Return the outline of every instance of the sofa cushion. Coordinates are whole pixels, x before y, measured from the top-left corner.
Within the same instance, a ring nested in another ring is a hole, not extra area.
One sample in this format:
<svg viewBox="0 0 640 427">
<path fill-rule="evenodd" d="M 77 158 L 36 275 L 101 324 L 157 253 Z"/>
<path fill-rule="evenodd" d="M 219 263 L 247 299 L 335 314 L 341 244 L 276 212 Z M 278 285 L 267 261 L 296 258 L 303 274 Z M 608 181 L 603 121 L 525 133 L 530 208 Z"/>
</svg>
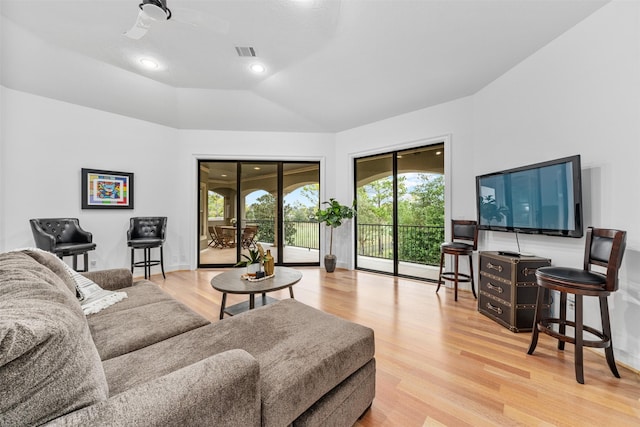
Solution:
<svg viewBox="0 0 640 427">
<path fill-rule="evenodd" d="M 104 362 L 105 371 L 112 395 L 126 390 L 136 385 L 166 374 L 217 353 L 236 348 L 245 350 L 258 360 L 260 367 L 263 426 L 288 425 L 319 399 L 373 358 L 374 352 L 373 330 L 322 312 L 292 299 L 288 299 L 205 326 L 142 349 Z"/>
<path fill-rule="evenodd" d="M 149 281 L 138 281 L 130 287 L 125 288 L 128 297 L 120 302 L 97 313 L 88 315 L 87 318 L 90 324 L 97 321 L 101 317 L 115 312 L 128 310 L 137 307 L 162 301 L 175 301 L 170 295 L 163 291 L 155 284 Z"/>
<path fill-rule="evenodd" d="M 34 425 L 42 423 L 83 407 L 105 400 L 108 395 L 108 387 L 99 357 L 91 338 L 86 320 L 79 303 L 67 286 L 58 276 L 25 253 L 15 252 L 0 255 L 0 385 L 0 425 Z"/>
<path fill-rule="evenodd" d="M 58 276 L 67 287 L 72 294 L 77 296 L 76 286 L 76 282 L 65 267 L 62 260 L 52 253 L 40 250 L 32 249 L 27 249 L 23 252 L 30 256 L 40 264 L 52 271 L 57 276 Z"/>
<path fill-rule="evenodd" d="M 161 341 L 190 330 L 209 324 L 209 321 L 179 302 L 173 299 L 156 285 L 149 282 L 142 282 L 126 289 L 128 298 L 106 309 L 87 318 L 93 339 L 102 360 L 107 360 Z"/>
</svg>

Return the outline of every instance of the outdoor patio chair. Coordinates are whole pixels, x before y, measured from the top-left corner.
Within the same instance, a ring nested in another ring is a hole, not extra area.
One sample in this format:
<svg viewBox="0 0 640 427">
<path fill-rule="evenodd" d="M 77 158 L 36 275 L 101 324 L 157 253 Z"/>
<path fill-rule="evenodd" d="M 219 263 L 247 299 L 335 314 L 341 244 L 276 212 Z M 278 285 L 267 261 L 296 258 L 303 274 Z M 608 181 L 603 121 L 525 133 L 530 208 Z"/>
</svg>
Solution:
<svg viewBox="0 0 640 427">
<path fill-rule="evenodd" d="M 256 237 L 258 229 L 258 226 L 247 226 L 242 230 L 241 242 L 242 248 L 247 249 L 256 248 Z"/>
<path fill-rule="evenodd" d="M 210 235 L 211 241 L 208 245 L 210 247 L 214 248 L 218 247 L 222 249 L 224 246 L 222 238 L 217 235 L 216 228 L 213 226 L 209 226 L 208 229 Z"/>
</svg>

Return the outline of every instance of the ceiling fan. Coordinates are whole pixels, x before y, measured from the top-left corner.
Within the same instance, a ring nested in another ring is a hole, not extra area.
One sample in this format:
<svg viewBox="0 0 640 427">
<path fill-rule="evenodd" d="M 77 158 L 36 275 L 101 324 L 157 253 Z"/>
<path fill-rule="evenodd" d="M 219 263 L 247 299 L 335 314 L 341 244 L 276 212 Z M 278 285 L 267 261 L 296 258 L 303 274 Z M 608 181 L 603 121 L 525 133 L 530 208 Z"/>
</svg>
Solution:
<svg viewBox="0 0 640 427">
<path fill-rule="evenodd" d="M 125 32 L 123 35 L 129 38 L 137 40 L 144 36 L 154 22 L 169 21 L 172 17 L 172 11 L 167 7 L 166 0 L 143 0 L 139 5 L 139 12 L 135 23 L 132 28 Z M 214 16 L 209 15 L 202 12 L 189 9 L 179 8 L 179 15 L 185 17 L 185 21 L 173 19 L 176 22 L 186 24 L 191 27 L 206 27 L 217 33 L 225 34 L 229 31 L 230 23 Z"/>
<path fill-rule="evenodd" d="M 140 39 L 145 35 L 154 21 L 162 21 L 169 20 L 172 15 L 171 11 L 166 4 L 166 0 L 144 0 L 139 5 L 140 10 L 134 25 L 131 29 L 124 33 L 124 35 L 132 39 Z"/>
</svg>

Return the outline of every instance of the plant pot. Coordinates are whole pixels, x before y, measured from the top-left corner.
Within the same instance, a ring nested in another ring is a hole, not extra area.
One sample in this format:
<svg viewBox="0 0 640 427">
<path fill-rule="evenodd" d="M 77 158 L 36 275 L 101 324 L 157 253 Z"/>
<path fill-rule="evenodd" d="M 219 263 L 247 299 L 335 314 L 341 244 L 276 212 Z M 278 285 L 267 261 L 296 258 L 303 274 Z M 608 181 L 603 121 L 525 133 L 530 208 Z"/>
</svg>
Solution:
<svg viewBox="0 0 640 427">
<path fill-rule="evenodd" d="M 248 264 L 247 267 L 247 274 L 254 274 L 259 271 L 260 271 L 260 265 L 259 263 L 255 263 L 253 264 Z"/>
<path fill-rule="evenodd" d="M 326 271 L 330 273 L 334 271 L 336 267 L 337 261 L 337 257 L 334 255 L 325 255 L 324 260 L 324 264 Z"/>
</svg>

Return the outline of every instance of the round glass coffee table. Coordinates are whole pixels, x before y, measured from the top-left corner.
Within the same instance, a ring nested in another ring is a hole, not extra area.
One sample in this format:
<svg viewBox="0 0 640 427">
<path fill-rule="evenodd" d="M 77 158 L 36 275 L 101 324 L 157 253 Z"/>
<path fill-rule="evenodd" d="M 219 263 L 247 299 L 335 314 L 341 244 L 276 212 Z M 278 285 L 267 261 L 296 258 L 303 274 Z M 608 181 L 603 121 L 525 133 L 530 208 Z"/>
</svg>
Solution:
<svg viewBox="0 0 640 427">
<path fill-rule="evenodd" d="M 211 279 L 211 286 L 215 289 L 223 293 L 220 311 L 220 319 L 223 319 L 225 313 L 232 316 L 240 313 L 249 310 L 277 301 L 277 299 L 266 296 L 266 293 L 289 288 L 291 298 L 294 298 L 292 286 L 301 280 L 303 274 L 299 271 L 291 268 L 279 266 L 275 268 L 275 276 L 261 281 L 250 281 L 242 279 L 241 276 L 246 273 L 246 269 L 240 268 L 233 269 L 217 275 Z M 226 308 L 226 299 L 228 293 L 233 294 L 249 294 L 249 301 L 236 304 Z M 256 300 L 255 294 L 262 294 L 262 297 Z"/>
</svg>

